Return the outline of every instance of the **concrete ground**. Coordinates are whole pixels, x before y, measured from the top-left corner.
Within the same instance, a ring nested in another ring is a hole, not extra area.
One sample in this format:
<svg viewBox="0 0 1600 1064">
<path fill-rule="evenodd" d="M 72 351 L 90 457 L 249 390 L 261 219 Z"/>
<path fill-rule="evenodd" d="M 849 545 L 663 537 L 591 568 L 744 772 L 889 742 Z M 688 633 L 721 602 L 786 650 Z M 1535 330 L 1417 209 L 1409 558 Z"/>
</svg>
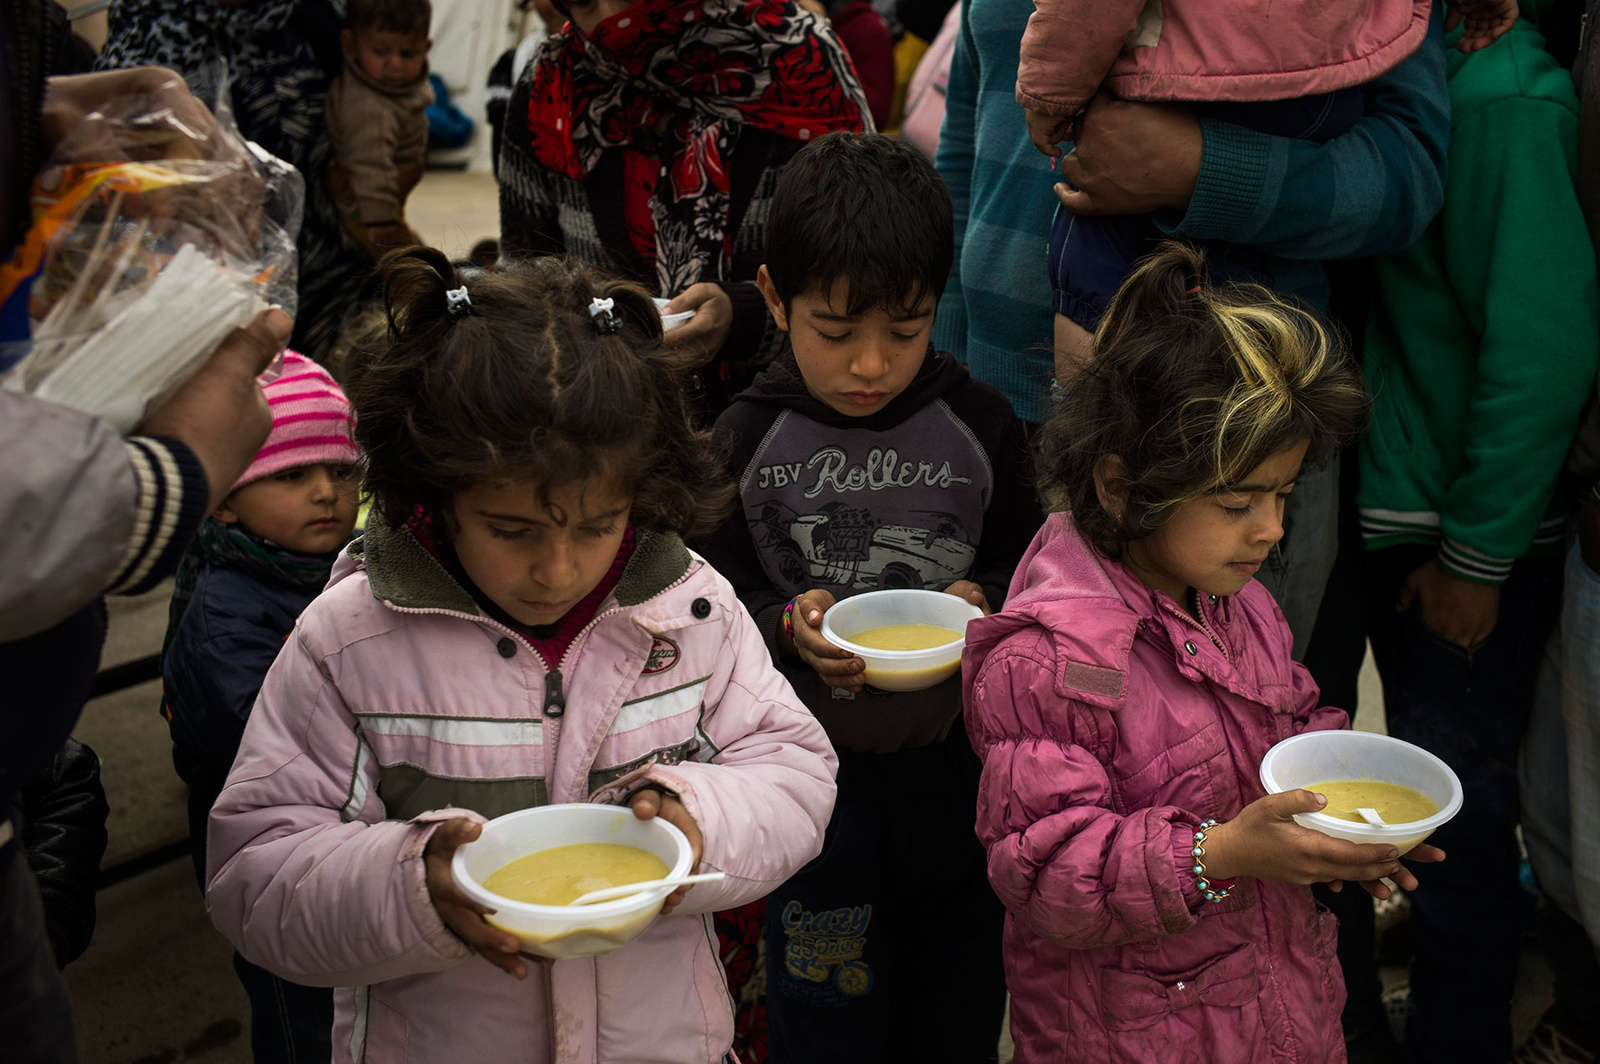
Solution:
<svg viewBox="0 0 1600 1064">
<path fill-rule="evenodd" d="M 249 1061 L 247 1004 L 230 966 L 231 949 L 209 925 L 186 853 L 100 890 L 99 927 L 90 950 L 67 970 L 85 1064 L 173 1064 L 184 1061 L 243 1064 Z M 168 729 L 158 713 L 159 683 L 153 681 L 91 702 L 76 734 L 100 754 L 111 811 L 107 869 L 172 846 L 187 835 L 184 789 L 171 767 Z M 494 184 L 486 174 L 429 172 L 407 206 L 413 228 L 454 256 L 462 255 L 479 239 L 499 232 Z M 106 668 L 159 651 L 170 589 L 164 588 L 140 599 L 113 602 L 110 636 L 104 658 Z M 1549 972 L 1535 952 L 1528 952 L 1515 1012 L 1519 1038 L 1531 1028 L 1550 999 Z M 1382 730 L 1381 698 L 1370 660 L 1363 678 L 1359 727 Z M 1386 970 L 1386 982 L 1403 978 L 1403 969 Z M 1002 1043 L 1003 1059 L 1010 1060 L 1009 1039 Z"/>
</svg>

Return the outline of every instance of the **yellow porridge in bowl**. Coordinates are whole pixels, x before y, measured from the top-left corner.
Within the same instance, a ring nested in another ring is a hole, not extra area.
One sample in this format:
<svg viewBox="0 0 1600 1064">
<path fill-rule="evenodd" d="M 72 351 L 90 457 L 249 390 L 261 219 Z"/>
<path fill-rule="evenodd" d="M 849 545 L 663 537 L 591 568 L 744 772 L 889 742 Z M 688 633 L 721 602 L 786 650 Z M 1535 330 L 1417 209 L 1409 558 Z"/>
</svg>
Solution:
<svg viewBox="0 0 1600 1064">
<path fill-rule="evenodd" d="M 850 642 L 869 649 L 896 651 L 908 651 L 925 650 L 943 646 L 962 638 L 962 633 L 946 628 L 923 624 L 897 624 L 867 629 L 848 637 Z"/>
<path fill-rule="evenodd" d="M 566 906 L 581 895 L 594 890 L 663 878 L 669 873 L 668 866 L 657 856 L 637 847 L 615 843 L 578 843 L 537 851 L 511 861 L 489 875 L 483 882 L 484 889 L 511 900 L 530 904 Z"/>
<path fill-rule="evenodd" d="M 1387 824 L 1402 824 L 1423 820 L 1439 812 L 1439 805 L 1415 789 L 1398 784 L 1368 780 L 1333 780 L 1304 786 L 1305 790 L 1325 795 L 1328 805 L 1320 812 L 1339 819 L 1359 823 L 1365 822 L 1356 809 L 1364 807 L 1374 809 Z"/>
</svg>

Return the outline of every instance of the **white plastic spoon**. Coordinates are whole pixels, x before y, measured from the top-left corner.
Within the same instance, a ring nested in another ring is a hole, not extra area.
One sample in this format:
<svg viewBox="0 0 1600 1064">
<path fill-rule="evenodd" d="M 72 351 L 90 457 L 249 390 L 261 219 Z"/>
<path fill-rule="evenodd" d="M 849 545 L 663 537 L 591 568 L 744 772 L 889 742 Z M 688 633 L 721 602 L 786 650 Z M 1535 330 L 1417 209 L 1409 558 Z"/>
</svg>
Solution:
<svg viewBox="0 0 1600 1064">
<path fill-rule="evenodd" d="M 725 878 L 725 873 L 718 871 L 712 872 L 664 878 L 627 884 L 591 891 L 581 895 L 568 905 L 574 906 L 585 905 L 597 902 L 615 899 L 639 892 L 696 883 L 716 881 Z"/>
<path fill-rule="evenodd" d="M 1382 826 L 1386 826 L 1387 823 L 1374 808 L 1368 807 L 1358 807 L 1354 811 L 1365 820 L 1368 824 Z"/>
</svg>

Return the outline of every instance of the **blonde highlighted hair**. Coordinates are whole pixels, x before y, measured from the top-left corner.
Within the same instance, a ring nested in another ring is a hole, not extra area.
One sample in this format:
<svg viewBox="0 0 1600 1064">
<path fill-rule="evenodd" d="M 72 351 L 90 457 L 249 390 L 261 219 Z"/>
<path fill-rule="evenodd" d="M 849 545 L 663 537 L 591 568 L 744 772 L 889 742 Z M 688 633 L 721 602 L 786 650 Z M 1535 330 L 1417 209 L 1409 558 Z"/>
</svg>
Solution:
<svg viewBox="0 0 1600 1064">
<path fill-rule="evenodd" d="M 1256 285 L 1210 286 L 1203 253 L 1190 245 L 1170 241 L 1139 263 L 1117 294 L 1094 335 L 1092 358 L 1069 384 L 1038 439 L 1039 484 L 1052 508 L 1071 510 L 1079 527 L 1098 548 L 1115 557 L 1124 543 L 1152 533 L 1183 501 L 1235 488 L 1261 463 L 1305 439 L 1308 467 L 1355 438 L 1364 426 L 1370 401 L 1361 375 L 1332 333 L 1315 316 Z M 1105 509 L 1097 493 L 1093 475 L 1102 458 L 1119 458 L 1125 499 L 1119 514 Z"/>
</svg>

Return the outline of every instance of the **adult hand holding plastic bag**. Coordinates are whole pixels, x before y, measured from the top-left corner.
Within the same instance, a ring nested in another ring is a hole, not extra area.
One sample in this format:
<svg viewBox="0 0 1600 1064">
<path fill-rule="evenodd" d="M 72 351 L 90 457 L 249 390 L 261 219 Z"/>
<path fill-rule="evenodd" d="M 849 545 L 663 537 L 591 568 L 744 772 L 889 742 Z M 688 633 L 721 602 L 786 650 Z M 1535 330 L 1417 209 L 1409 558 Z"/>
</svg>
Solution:
<svg viewBox="0 0 1600 1064">
<path fill-rule="evenodd" d="M 0 267 L 0 322 L 25 314 L 31 340 L 0 350 L 5 386 L 104 418 L 129 433 L 196 371 L 233 329 L 246 325 L 271 303 L 293 310 L 296 281 L 295 241 L 303 202 L 303 184 L 296 170 L 239 137 L 224 102 L 213 114 L 198 105 L 175 74 L 154 69 L 74 79 L 73 91 L 47 108 L 47 132 L 56 117 L 63 136 L 33 185 L 33 226 L 11 261 Z M 77 100 L 94 94 L 95 77 L 122 76 L 116 95 L 85 107 Z"/>
</svg>

